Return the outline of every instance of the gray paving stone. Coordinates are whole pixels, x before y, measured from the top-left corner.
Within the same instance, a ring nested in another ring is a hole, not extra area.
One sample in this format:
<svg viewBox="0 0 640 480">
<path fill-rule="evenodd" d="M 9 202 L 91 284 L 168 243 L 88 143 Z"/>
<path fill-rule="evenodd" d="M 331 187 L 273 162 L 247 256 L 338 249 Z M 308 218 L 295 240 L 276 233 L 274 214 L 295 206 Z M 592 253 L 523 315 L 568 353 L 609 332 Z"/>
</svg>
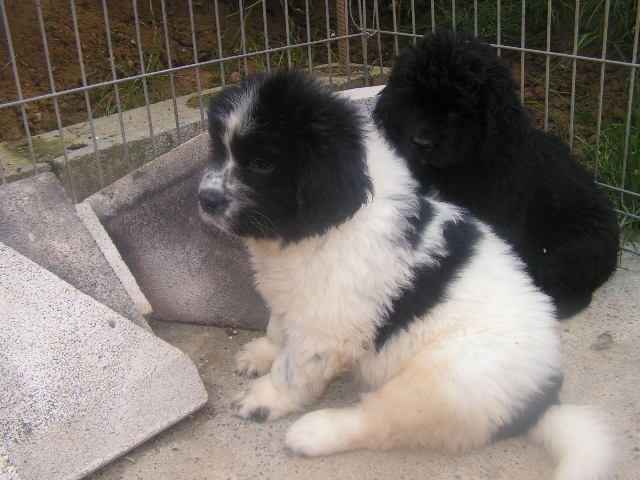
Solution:
<svg viewBox="0 0 640 480">
<path fill-rule="evenodd" d="M 160 319 L 258 330 L 265 327 L 268 315 L 265 305 L 255 289 L 246 251 L 242 243 L 213 228 L 201 224 L 197 209 L 197 190 L 202 168 L 209 152 L 208 134 L 204 133 L 140 168 L 85 200 L 91 206 L 123 258 L 152 307 L 152 316 Z"/>
<path fill-rule="evenodd" d="M 141 313 L 137 311 L 126 291 L 94 240 L 79 218 L 73 205 L 53 173 L 44 173 L 36 176 L 0 186 L 0 241 L 28 257 L 85 293 L 141 326 L 149 328 Z"/>
<path fill-rule="evenodd" d="M 128 451 L 202 406 L 207 400 L 207 394 L 194 365 L 186 355 L 70 285 L 0 242 L 0 387 L 0 478 L 19 478 L 23 480 L 78 479 Z"/>
</svg>

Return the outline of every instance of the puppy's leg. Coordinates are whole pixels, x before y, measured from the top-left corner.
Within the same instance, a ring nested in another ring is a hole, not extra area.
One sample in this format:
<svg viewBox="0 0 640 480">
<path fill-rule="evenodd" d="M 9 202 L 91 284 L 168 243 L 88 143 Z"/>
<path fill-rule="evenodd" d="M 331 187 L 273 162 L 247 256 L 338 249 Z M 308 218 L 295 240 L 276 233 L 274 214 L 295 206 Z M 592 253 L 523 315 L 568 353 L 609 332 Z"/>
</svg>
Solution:
<svg viewBox="0 0 640 480">
<path fill-rule="evenodd" d="M 273 362 L 284 345 L 285 337 L 280 320 L 277 316 L 272 315 L 268 324 L 265 336 L 251 341 L 243 346 L 236 356 L 236 365 L 235 370 L 237 374 L 253 378 L 264 375 L 270 371 Z"/>
<path fill-rule="evenodd" d="M 444 363 L 439 365 L 421 366 L 410 365 L 397 376 L 377 390 L 363 395 L 361 402 L 350 408 L 318 410 L 304 415 L 287 430 L 285 442 L 287 449 L 296 454 L 304 456 L 321 456 L 359 449 L 387 449 L 421 447 L 457 452 L 465 451 L 489 442 L 491 437 L 488 419 L 482 405 L 477 404 L 471 396 L 455 395 L 456 389 L 460 393 L 465 391 L 447 379 L 457 374 Z"/>
<path fill-rule="evenodd" d="M 232 405 L 238 417 L 260 422 L 276 419 L 289 413 L 299 411 L 304 407 L 313 402 L 324 390 L 328 382 L 339 373 L 343 371 L 345 363 L 345 356 L 338 353 L 318 353 L 309 349 L 307 345 L 294 348 L 288 346 L 281 350 L 274 362 L 269 374 L 252 381 L 246 390 L 234 398 Z"/>
</svg>

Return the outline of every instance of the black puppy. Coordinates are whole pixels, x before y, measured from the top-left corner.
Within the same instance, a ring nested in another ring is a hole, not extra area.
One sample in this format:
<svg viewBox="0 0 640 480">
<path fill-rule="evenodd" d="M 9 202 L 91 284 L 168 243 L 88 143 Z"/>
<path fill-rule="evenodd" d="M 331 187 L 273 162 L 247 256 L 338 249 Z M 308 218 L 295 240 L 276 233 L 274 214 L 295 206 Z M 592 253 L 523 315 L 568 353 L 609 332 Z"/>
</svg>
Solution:
<svg viewBox="0 0 640 480">
<path fill-rule="evenodd" d="M 388 85 L 380 93 L 374 113 L 376 122 L 399 153 L 408 160 L 409 166 L 425 191 L 430 191 L 444 200 L 463 206 L 493 226 L 498 233 L 511 243 L 524 260 L 537 285 L 555 300 L 559 318 L 566 318 L 585 308 L 590 302 L 593 291 L 606 281 L 616 266 L 619 238 L 619 228 L 611 203 L 597 188 L 586 169 L 573 158 L 567 146 L 555 136 L 535 130 L 515 91 L 516 85 L 507 65 L 497 57 L 489 45 L 468 35 L 438 31 L 429 34 L 397 57 Z"/>
</svg>

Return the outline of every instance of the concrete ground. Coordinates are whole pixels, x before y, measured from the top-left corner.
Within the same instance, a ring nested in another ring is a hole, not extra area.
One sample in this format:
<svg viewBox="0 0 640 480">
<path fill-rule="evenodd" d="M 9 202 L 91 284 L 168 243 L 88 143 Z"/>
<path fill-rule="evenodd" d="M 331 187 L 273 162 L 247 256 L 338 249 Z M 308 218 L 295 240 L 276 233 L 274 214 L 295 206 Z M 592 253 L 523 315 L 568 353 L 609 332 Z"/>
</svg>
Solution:
<svg viewBox="0 0 640 480">
<path fill-rule="evenodd" d="M 248 423 L 232 416 L 228 408 L 230 400 L 246 381 L 233 374 L 233 356 L 241 345 L 258 335 L 254 332 L 231 330 L 198 325 L 154 321 L 150 323 L 156 334 L 188 354 L 197 365 L 210 396 L 206 407 L 91 476 L 86 480 L 152 479 L 157 480 L 272 479 L 310 480 L 338 478 L 361 479 L 483 479 L 538 480 L 551 478 L 552 462 L 543 451 L 523 438 L 509 439 L 469 454 L 454 456 L 425 451 L 353 452 L 326 458 L 307 459 L 290 456 L 282 448 L 285 429 L 296 419 L 290 417 L 268 424 Z M 609 419 L 619 438 L 619 458 L 612 478 L 622 480 L 639 479 L 640 473 L 640 257 L 625 254 L 615 276 L 598 291 L 592 304 L 585 312 L 558 325 L 566 351 L 566 378 L 561 397 L 564 403 L 596 404 Z M 357 397 L 346 378 L 335 381 L 320 401 L 320 406 L 341 406 L 354 401 Z"/>
</svg>

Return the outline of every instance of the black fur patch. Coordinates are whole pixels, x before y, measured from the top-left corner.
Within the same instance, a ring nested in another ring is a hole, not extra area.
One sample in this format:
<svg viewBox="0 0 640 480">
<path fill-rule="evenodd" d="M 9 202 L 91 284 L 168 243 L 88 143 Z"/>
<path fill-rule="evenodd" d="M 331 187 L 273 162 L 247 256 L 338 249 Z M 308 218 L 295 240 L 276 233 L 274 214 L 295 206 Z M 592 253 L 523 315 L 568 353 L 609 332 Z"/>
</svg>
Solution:
<svg viewBox="0 0 640 480">
<path fill-rule="evenodd" d="M 545 384 L 542 390 L 533 395 L 521 409 L 513 414 L 509 422 L 502 425 L 493 433 L 492 440 L 495 441 L 520 435 L 536 424 L 539 419 L 548 408 L 553 405 L 559 403 L 558 393 L 563 383 L 563 378 L 560 374 L 549 379 L 548 383 Z"/>
<path fill-rule="evenodd" d="M 413 249 L 415 249 L 420 241 L 424 229 L 433 216 L 433 210 L 431 206 L 424 197 L 420 196 L 419 199 L 419 209 L 416 216 L 409 217 L 409 227 L 405 233 L 405 240 L 410 244 Z"/>
<path fill-rule="evenodd" d="M 396 332 L 407 327 L 415 318 L 423 315 L 445 298 L 447 289 L 457 275 L 472 257 L 475 245 L 482 234 L 474 222 L 464 221 L 455 222 L 451 221 L 444 224 L 443 231 L 443 237 L 446 254 L 436 257 L 437 263 L 433 265 L 423 265 L 416 268 L 412 285 L 404 290 L 394 300 L 386 321 L 378 328 L 375 339 L 376 352 L 380 350 L 388 339 Z"/>
<path fill-rule="evenodd" d="M 269 408 L 265 407 L 259 407 L 252 411 L 249 416 L 248 420 L 258 423 L 264 423 L 268 418 L 270 414 Z"/>
</svg>

